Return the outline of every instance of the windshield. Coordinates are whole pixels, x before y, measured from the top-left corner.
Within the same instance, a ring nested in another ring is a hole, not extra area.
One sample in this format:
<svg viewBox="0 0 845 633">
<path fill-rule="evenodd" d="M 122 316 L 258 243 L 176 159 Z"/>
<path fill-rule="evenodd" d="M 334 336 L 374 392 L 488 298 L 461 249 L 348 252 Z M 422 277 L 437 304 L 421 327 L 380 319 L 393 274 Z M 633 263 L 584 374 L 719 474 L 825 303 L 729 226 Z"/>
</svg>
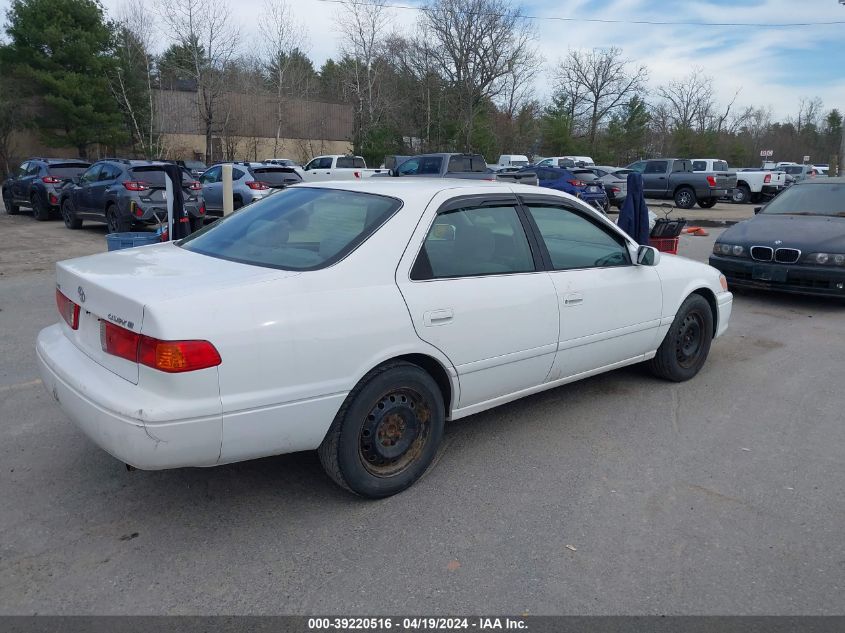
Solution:
<svg viewBox="0 0 845 633">
<path fill-rule="evenodd" d="M 761 212 L 769 215 L 782 214 L 836 216 L 845 217 L 845 184 L 819 184 L 795 185 L 786 190 L 769 203 Z"/>
<path fill-rule="evenodd" d="M 246 207 L 181 241 L 180 245 L 188 250 L 214 257 L 253 265 L 290 270 L 315 270 L 335 263 L 359 245 L 400 208 L 401 203 L 396 199 L 378 195 L 330 189 L 298 187 L 282 191 Z"/>
<path fill-rule="evenodd" d="M 523 167 L 529 165 L 529 161 L 525 160 L 511 160 L 510 162 L 510 166 L 521 167 Z"/>
</svg>

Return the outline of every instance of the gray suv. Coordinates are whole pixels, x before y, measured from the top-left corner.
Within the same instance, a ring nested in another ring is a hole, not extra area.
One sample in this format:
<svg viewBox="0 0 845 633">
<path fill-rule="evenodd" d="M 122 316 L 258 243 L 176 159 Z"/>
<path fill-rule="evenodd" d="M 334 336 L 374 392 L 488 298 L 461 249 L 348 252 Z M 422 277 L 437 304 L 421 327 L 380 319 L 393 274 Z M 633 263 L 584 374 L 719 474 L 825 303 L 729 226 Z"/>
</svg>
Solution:
<svg viewBox="0 0 845 633">
<path fill-rule="evenodd" d="M 79 229 L 84 221 L 106 222 L 110 233 L 130 231 L 134 224 L 151 224 L 167 218 L 166 197 L 166 178 L 164 172 L 134 172 L 136 167 L 160 164 L 153 161 L 117 159 L 105 159 L 95 163 L 61 191 L 60 205 L 62 217 L 68 229 Z M 190 219 L 192 231 L 202 227 L 205 213 L 201 187 L 188 170 L 183 167 L 183 192 L 186 211 Z"/>
<path fill-rule="evenodd" d="M 301 182 L 302 178 L 297 172 L 296 168 L 267 163 L 251 162 L 231 162 L 233 169 L 233 205 L 236 209 L 268 196 L 273 190 L 282 188 Z M 222 162 L 211 167 L 200 176 L 199 180 L 202 190 L 208 216 L 217 217 L 222 216 L 223 206 Z"/>
<path fill-rule="evenodd" d="M 9 176 L 2 186 L 2 195 L 7 213 L 11 215 L 17 214 L 22 206 L 28 206 L 32 209 L 33 217 L 41 222 L 47 220 L 59 212 L 59 202 L 62 189 L 74 178 L 83 172 L 90 166 L 89 162 L 71 159 L 31 158 L 20 165 L 16 173 Z"/>
</svg>

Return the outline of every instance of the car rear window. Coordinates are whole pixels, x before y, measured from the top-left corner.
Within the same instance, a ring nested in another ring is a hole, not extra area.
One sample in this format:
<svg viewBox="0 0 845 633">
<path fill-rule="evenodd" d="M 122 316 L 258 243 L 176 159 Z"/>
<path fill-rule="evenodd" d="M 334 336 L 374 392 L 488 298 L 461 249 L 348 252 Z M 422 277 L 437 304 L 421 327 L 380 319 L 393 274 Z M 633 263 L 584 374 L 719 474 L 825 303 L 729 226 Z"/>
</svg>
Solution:
<svg viewBox="0 0 845 633">
<path fill-rule="evenodd" d="M 189 169 L 194 170 L 203 171 L 206 169 L 206 165 L 200 161 L 194 161 L 186 160 L 184 162 L 184 166 Z"/>
<path fill-rule="evenodd" d="M 60 178 L 72 178 L 79 175 L 85 171 L 90 166 L 83 164 L 81 165 L 77 164 L 63 165 L 59 164 L 57 165 L 49 165 L 49 171 L 50 175 Z"/>
<path fill-rule="evenodd" d="M 336 168 L 348 168 L 365 169 L 365 162 L 362 158 L 358 157 L 338 157 L 336 163 Z"/>
<path fill-rule="evenodd" d="M 247 206 L 181 241 L 180 245 L 191 251 L 222 259 L 265 267 L 299 271 L 320 269 L 339 261 L 364 241 L 401 207 L 401 202 L 396 199 L 373 194 L 307 187 L 295 187 L 283 191 Z"/>
<path fill-rule="evenodd" d="M 845 184 L 834 183 L 826 184 L 801 184 L 793 186 L 784 191 L 771 201 L 763 210 L 763 214 L 788 214 L 834 216 L 845 217 Z"/>
<path fill-rule="evenodd" d="M 133 169 L 130 170 L 132 179 L 148 183 L 152 187 L 166 187 L 166 177 L 164 171 L 140 171 Z M 192 182 L 195 180 L 191 174 L 180 168 L 183 183 L 188 182 Z"/>
<path fill-rule="evenodd" d="M 272 168 L 256 168 L 252 170 L 255 179 L 272 186 L 280 186 L 294 184 L 302 181 L 295 171 L 290 168 L 286 169 Z"/>
<path fill-rule="evenodd" d="M 728 171 L 728 166 L 727 162 L 723 161 L 714 161 L 713 166 L 713 170 L 716 171 Z"/>
</svg>

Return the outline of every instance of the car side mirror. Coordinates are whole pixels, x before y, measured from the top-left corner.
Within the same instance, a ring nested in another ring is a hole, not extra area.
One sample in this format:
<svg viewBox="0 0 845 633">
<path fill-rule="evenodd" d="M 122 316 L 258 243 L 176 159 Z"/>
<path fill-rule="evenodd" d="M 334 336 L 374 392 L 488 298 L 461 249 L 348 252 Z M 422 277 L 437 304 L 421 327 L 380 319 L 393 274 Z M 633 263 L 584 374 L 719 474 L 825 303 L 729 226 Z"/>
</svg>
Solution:
<svg viewBox="0 0 845 633">
<path fill-rule="evenodd" d="M 638 265 L 647 266 L 655 266 L 659 264 L 660 258 L 660 253 L 656 248 L 649 246 L 642 245 L 638 248 L 636 260 Z"/>
<path fill-rule="evenodd" d="M 755 215 L 760 213 L 762 211 L 762 207 L 755 207 L 754 210 Z"/>
</svg>

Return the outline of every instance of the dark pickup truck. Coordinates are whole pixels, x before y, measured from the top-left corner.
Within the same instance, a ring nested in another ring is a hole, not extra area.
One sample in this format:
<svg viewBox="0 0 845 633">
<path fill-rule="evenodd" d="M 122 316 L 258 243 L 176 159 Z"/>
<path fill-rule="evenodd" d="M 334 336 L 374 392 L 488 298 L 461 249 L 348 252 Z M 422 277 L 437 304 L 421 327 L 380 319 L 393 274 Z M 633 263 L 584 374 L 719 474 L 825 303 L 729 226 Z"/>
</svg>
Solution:
<svg viewBox="0 0 845 633">
<path fill-rule="evenodd" d="M 690 209 L 697 203 L 702 208 L 712 208 L 720 198 L 728 195 L 736 185 L 736 174 L 723 172 L 693 172 L 692 161 L 687 159 L 661 159 L 639 160 L 626 168 L 642 174 L 644 194 L 648 198 L 673 199 L 676 206 L 685 209 Z"/>
<path fill-rule="evenodd" d="M 490 181 L 515 182 L 537 185 L 536 175 L 532 178 L 515 177 L 514 174 L 498 174 L 489 169 L 482 154 L 440 153 L 433 153 L 410 157 L 400 163 L 390 171 L 390 175 L 401 177 L 413 176 L 424 177 L 470 179 Z"/>
</svg>

